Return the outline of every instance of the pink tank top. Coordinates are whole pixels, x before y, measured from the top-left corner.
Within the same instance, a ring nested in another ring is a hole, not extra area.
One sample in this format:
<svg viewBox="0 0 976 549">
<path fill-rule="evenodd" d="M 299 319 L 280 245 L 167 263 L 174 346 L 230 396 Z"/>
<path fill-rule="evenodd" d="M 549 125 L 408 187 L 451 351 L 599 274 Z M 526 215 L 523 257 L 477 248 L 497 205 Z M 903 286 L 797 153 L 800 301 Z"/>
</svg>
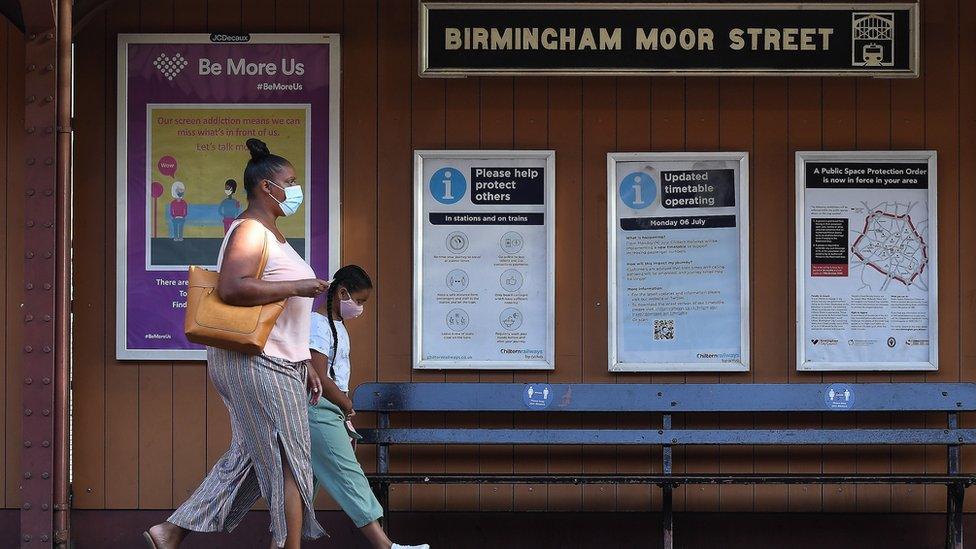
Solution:
<svg viewBox="0 0 976 549">
<path fill-rule="evenodd" d="M 284 309 L 271 332 L 264 350 L 266 355 L 294 362 L 310 360 L 309 342 L 311 315 L 313 299 L 304 297 L 291 297 L 286 300 Z M 296 252 L 288 242 L 280 243 L 271 231 L 264 227 L 268 248 L 268 260 L 261 279 L 269 281 L 288 281 L 315 278 L 315 273 L 305 260 Z M 217 268 L 219 273 L 225 248 L 233 231 L 245 220 L 235 220 L 231 225 L 221 247 Z"/>
</svg>

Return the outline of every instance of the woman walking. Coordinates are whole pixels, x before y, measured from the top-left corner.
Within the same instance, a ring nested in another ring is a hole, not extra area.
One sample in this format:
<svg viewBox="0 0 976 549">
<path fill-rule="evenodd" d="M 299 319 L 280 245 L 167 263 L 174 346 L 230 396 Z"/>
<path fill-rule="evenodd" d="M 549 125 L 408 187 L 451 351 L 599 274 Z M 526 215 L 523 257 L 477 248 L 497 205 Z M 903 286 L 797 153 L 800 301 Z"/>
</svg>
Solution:
<svg viewBox="0 0 976 549">
<path fill-rule="evenodd" d="M 232 443 L 191 497 L 165 521 L 144 533 L 147 543 L 154 549 L 175 549 L 190 531 L 203 532 L 232 531 L 260 496 L 267 500 L 271 517 L 272 548 L 299 549 L 302 538 L 313 539 L 325 534 L 315 517 L 312 504 L 313 488 L 307 408 L 306 383 L 310 354 L 308 345 L 312 299 L 326 290 L 327 282 L 317 279 L 312 269 L 289 244 L 276 225 L 277 218 L 294 214 L 302 203 L 302 185 L 296 180 L 294 168 L 286 159 L 272 154 L 261 140 L 249 139 L 246 144 L 252 156 L 243 173 L 248 207 L 230 226 L 217 260 L 220 276 L 217 290 L 222 301 L 235 306 L 257 306 L 286 299 L 285 306 L 269 336 L 262 354 L 254 356 L 211 347 L 207 348 L 208 375 L 231 414 Z M 254 277 L 266 246 L 269 253 L 262 277 Z"/>
<path fill-rule="evenodd" d="M 313 390 L 309 409 L 312 449 L 312 464 L 316 481 L 321 484 L 348 515 L 375 549 L 429 549 L 428 545 L 401 545 L 392 542 L 379 524 L 383 512 L 356 458 L 351 440 L 358 436 L 350 420 L 356 414 L 348 394 L 351 369 L 350 358 L 350 340 L 344 322 L 360 317 L 373 287 L 369 275 L 359 266 L 347 265 L 336 272 L 327 291 L 327 298 L 312 316 L 310 345 L 312 368 L 309 373 Z"/>
</svg>

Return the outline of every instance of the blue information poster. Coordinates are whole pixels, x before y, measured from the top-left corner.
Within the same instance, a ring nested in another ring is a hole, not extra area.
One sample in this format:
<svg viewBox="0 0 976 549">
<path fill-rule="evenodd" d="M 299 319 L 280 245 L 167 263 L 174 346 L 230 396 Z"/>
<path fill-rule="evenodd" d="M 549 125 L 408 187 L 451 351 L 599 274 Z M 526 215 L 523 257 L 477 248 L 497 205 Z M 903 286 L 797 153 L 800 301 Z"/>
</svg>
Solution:
<svg viewBox="0 0 976 549">
<path fill-rule="evenodd" d="M 747 153 L 612 153 L 608 155 L 609 275 L 609 366 L 612 371 L 748 371 L 748 164 Z"/>
<path fill-rule="evenodd" d="M 554 365 L 554 181 L 554 153 L 550 151 L 415 151 L 414 366 L 419 369 L 496 369 L 511 370 L 552 369 Z M 539 395 L 530 395 L 531 402 L 549 398 L 548 391 L 541 387 Z"/>
</svg>

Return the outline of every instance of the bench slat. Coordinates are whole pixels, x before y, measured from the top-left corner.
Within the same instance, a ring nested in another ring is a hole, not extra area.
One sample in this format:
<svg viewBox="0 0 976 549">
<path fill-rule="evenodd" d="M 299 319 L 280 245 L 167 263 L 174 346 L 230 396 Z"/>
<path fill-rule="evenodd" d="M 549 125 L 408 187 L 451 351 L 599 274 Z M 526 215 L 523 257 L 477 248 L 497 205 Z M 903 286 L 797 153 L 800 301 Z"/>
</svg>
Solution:
<svg viewBox="0 0 976 549">
<path fill-rule="evenodd" d="M 369 480 L 374 483 L 405 484 L 635 484 L 830 484 L 947 484 L 961 482 L 969 486 L 976 481 L 976 475 L 916 474 L 777 474 L 746 473 L 742 474 L 693 474 L 686 473 L 673 475 L 611 474 L 554 474 L 546 473 L 498 474 L 394 473 L 390 474 L 368 474 Z"/>
<path fill-rule="evenodd" d="M 548 407 L 526 405 L 524 398 L 527 384 L 468 383 L 366 383 L 356 389 L 353 399 L 357 411 L 478 412 L 663 412 L 672 413 L 695 412 L 845 412 L 869 411 L 890 412 L 949 412 L 976 411 L 976 383 L 886 383 L 842 384 L 852 392 L 844 407 L 829 407 L 826 396 L 831 384 L 553 384 L 548 386 L 553 397 Z"/>
<path fill-rule="evenodd" d="M 882 445 L 967 445 L 976 443 L 976 429 L 778 429 L 658 430 L 584 429 L 459 429 L 392 428 L 388 429 L 364 429 L 360 431 L 364 438 L 363 443 L 386 444 L 457 444 L 610 445 L 829 445 L 877 444 Z"/>
</svg>

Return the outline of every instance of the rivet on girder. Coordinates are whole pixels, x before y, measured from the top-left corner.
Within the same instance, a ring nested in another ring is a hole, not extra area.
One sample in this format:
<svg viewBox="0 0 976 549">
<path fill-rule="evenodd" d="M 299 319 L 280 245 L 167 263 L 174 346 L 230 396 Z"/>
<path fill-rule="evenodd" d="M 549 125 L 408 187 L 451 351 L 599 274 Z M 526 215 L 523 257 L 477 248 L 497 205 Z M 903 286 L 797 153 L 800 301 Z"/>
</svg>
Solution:
<svg viewBox="0 0 976 549">
<path fill-rule="evenodd" d="M 30 542 L 32 539 L 32 538 L 29 534 L 23 536 L 23 540 L 26 542 Z"/>
<path fill-rule="evenodd" d="M 28 480 L 32 478 L 32 474 L 29 472 L 25 472 L 23 476 L 23 478 Z"/>
<path fill-rule="evenodd" d="M 29 40 L 35 40 L 37 36 L 36 33 L 30 33 L 29 36 Z"/>
<path fill-rule="evenodd" d="M 49 259 L 52 258 L 53 254 L 53 253 L 49 251 L 44 253 L 44 257 L 45 259 Z"/>
<path fill-rule="evenodd" d="M 32 283 L 27 283 L 25 286 L 26 290 L 32 290 L 34 287 Z"/>
<path fill-rule="evenodd" d="M 30 95 L 26 98 L 26 102 L 29 103 L 34 103 L 36 100 L 36 96 L 34 95 Z"/>
<path fill-rule="evenodd" d="M 36 223 L 34 220 L 29 220 L 28 222 L 27 220 L 26 226 L 30 228 L 34 227 Z"/>
<path fill-rule="evenodd" d="M 24 381 L 24 382 L 26 385 L 30 385 L 33 383 L 33 379 L 30 377 L 26 377 Z"/>
<path fill-rule="evenodd" d="M 54 69 L 55 68 L 53 64 L 49 64 L 45 66 L 45 71 L 48 72 L 52 72 Z"/>
<path fill-rule="evenodd" d="M 53 350 L 52 349 L 50 346 L 46 345 L 43 348 L 43 352 L 45 353 L 49 353 Z"/>
<path fill-rule="evenodd" d="M 37 161 L 33 158 L 27 158 L 26 160 L 26 164 L 30 166 L 33 166 L 36 162 Z"/>
<path fill-rule="evenodd" d="M 24 346 L 24 350 L 26 353 L 30 353 L 33 351 L 33 347 L 29 345 Z"/>
<path fill-rule="evenodd" d="M 49 197 L 53 195 L 54 192 L 53 189 L 47 189 L 44 191 L 44 195 Z"/>
<path fill-rule="evenodd" d="M 35 191 L 32 187 L 31 189 L 27 189 L 25 193 L 27 197 L 32 197 L 35 193 Z"/>
<path fill-rule="evenodd" d="M 29 441 L 24 441 L 24 446 L 25 448 L 29 448 L 32 447 L 32 443 Z"/>
<path fill-rule="evenodd" d="M 36 128 L 32 126 L 25 129 L 28 134 L 32 134 L 35 133 L 36 129 Z"/>
<path fill-rule="evenodd" d="M 54 226 L 54 222 L 52 221 L 48 221 L 44 223 L 45 228 L 51 228 Z"/>
<path fill-rule="evenodd" d="M 48 291 L 52 289 L 52 285 L 50 283 L 46 283 L 44 284 L 43 285 L 43 289 Z"/>
<path fill-rule="evenodd" d="M 33 315 L 29 314 L 26 314 L 24 318 L 25 324 L 26 322 L 30 322 L 34 319 Z"/>
<path fill-rule="evenodd" d="M 30 72 L 34 72 L 32 71 L 36 70 L 36 65 L 34 64 L 29 64 L 27 67 L 27 71 Z"/>
<path fill-rule="evenodd" d="M 51 379 L 47 377 L 42 378 L 42 382 L 44 385 L 48 385 L 51 383 Z"/>
<path fill-rule="evenodd" d="M 25 255 L 27 259 L 32 259 L 34 256 L 35 255 L 33 251 L 28 251 Z"/>
<path fill-rule="evenodd" d="M 50 411 L 49 409 L 45 409 L 43 410 L 42 411 L 42 415 L 46 417 L 50 415 Z"/>
<path fill-rule="evenodd" d="M 50 446 L 50 442 L 46 440 L 42 442 L 42 447 L 46 448 Z"/>
<path fill-rule="evenodd" d="M 45 503 L 41 505 L 41 509 L 44 511 L 45 511 L 49 509 L 49 505 Z M 45 540 L 42 536 L 42 540 L 45 541 L 47 540 Z"/>
<path fill-rule="evenodd" d="M 48 542 L 49 540 L 49 539 L 48 535 L 44 534 L 46 535 L 42 535 L 40 539 L 41 539 L 42 542 Z"/>
<path fill-rule="evenodd" d="M 43 479 L 47 480 L 46 479 L 50 478 L 50 473 L 46 472 L 45 472 L 41 474 L 42 478 Z"/>
<path fill-rule="evenodd" d="M 54 129 L 52 126 L 49 126 L 45 128 L 44 133 L 49 135 L 53 133 Z"/>
<path fill-rule="evenodd" d="M 46 35 L 46 39 L 49 40 L 53 40 L 54 38 L 54 34 L 52 33 L 47 33 Z"/>
<path fill-rule="evenodd" d="M 50 322 L 52 319 L 51 315 L 45 314 L 43 317 L 44 322 Z"/>
<path fill-rule="evenodd" d="M 46 95 L 48 96 L 45 96 L 44 101 L 46 103 L 50 103 L 54 101 L 54 97 L 50 95 Z"/>
<path fill-rule="evenodd" d="M 24 413 L 26 417 L 27 416 L 31 416 L 33 413 L 34 412 L 30 409 L 25 409 Z"/>
<path fill-rule="evenodd" d="M 44 163 L 46 166 L 50 166 L 54 164 L 54 159 L 49 157 L 45 159 Z"/>
</svg>

